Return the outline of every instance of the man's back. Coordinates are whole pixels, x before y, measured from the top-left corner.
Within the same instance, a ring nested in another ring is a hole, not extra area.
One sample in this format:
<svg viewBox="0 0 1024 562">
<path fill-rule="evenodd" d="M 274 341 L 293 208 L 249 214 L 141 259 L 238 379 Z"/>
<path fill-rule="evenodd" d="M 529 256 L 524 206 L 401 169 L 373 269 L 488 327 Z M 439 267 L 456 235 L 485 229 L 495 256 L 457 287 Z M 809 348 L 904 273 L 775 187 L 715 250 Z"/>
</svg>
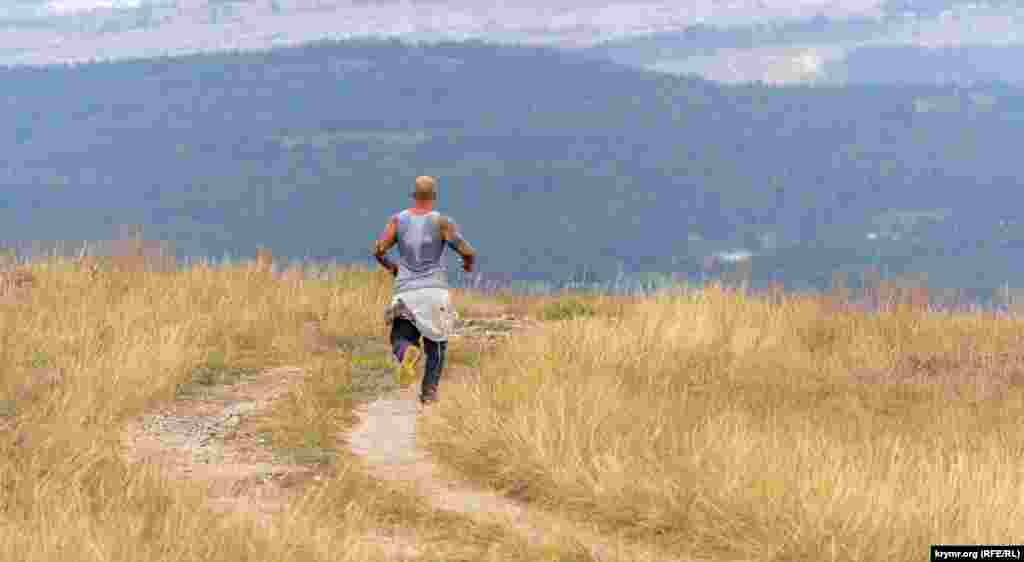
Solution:
<svg viewBox="0 0 1024 562">
<path fill-rule="evenodd" d="M 448 288 L 447 273 L 443 259 L 446 242 L 442 232 L 442 223 L 447 219 L 434 210 L 424 214 L 414 213 L 407 209 L 392 217 L 396 224 L 397 245 L 399 254 L 398 267 L 394 290 L 395 294 L 411 290 L 427 288 Z"/>
</svg>

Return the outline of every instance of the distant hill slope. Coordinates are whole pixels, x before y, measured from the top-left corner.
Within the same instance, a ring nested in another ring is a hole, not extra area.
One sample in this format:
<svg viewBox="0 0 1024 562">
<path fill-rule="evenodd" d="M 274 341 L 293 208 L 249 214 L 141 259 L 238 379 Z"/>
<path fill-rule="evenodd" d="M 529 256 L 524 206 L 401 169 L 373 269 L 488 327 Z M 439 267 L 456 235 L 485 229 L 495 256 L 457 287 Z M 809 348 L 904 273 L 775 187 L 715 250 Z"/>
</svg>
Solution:
<svg viewBox="0 0 1024 562">
<path fill-rule="evenodd" d="M 808 19 L 781 22 L 763 21 L 753 25 L 727 27 L 711 24 L 698 24 L 679 30 L 609 39 L 587 49 L 587 54 L 626 64 L 680 74 L 694 74 L 712 80 L 729 83 L 762 81 L 780 83 L 948 83 L 969 84 L 994 81 L 1021 83 L 1020 54 L 1024 46 L 1020 39 L 1024 27 L 1014 3 L 899 0 L 884 3 L 884 13 L 877 17 L 834 18 L 821 15 Z"/>
<path fill-rule="evenodd" d="M 823 261 L 804 262 L 804 256 L 842 256 L 842 263 L 889 260 L 895 268 L 911 267 L 922 258 L 941 283 L 999 284 L 1018 266 L 986 267 L 997 256 L 974 250 L 1012 242 L 1018 235 L 995 226 L 995 218 L 1020 206 L 1018 146 L 1024 95 L 1007 87 L 965 91 L 926 87 L 770 88 L 761 86 L 725 87 L 697 79 L 660 75 L 553 50 L 459 42 L 427 47 L 380 41 L 319 44 L 260 53 L 222 54 L 65 67 L 0 69 L 0 118 L 7 125 L 0 133 L 0 239 L 107 237 L 113 224 L 139 221 L 189 254 L 251 253 L 256 244 L 269 244 L 277 254 L 366 260 L 366 249 L 388 214 L 405 205 L 411 178 L 424 172 L 441 178 L 441 207 L 452 213 L 484 254 L 483 268 L 512 274 L 564 278 L 585 264 L 604 277 L 618 270 L 699 272 L 708 255 L 742 247 L 755 253 L 755 274 L 779 271 L 781 278 L 800 280 L 825 276 Z M 888 211 L 955 209 L 946 222 L 878 225 Z M 864 238 L 869 231 L 904 228 L 902 237 Z M 982 261 L 949 260 L 952 250 Z M 1002 277 L 978 279 L 979 270 Z"/>
<path fill-rule="evenodd" d="M 825 70 L 831 79 L 849 83 L 926 84 L 967 84 L 1001 82 L 1024 84 L 1024 67 L 1019 62 L 1024 59 L 1024 44 L 1011 45 L 972 45 L 955 47 L 925 48 L 907 45 L 876 46 L 854 49 L 841 60 L 829 65 Z"/>
</svg>

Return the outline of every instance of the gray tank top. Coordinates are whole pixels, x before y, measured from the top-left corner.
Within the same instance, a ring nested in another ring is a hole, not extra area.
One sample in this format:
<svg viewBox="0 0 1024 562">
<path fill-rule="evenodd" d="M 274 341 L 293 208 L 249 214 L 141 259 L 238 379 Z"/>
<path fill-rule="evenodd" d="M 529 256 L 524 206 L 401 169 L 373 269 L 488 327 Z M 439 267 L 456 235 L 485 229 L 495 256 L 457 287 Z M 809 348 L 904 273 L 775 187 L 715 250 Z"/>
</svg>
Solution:
<svg viewBox="0 0 1024 562">
<path fill-rule="evenodd" d="M 396 215 L 397 220 L 398 272 L 394 284 L 394 294 L 412 290 L 427 288 L 448 288 L 447 273 L 443 259 L 446 244 L 442 237 L 440 229 L 439 213 L 435 211 L 422 215 L 415 215 L 405 210 Z"/>
</svg>

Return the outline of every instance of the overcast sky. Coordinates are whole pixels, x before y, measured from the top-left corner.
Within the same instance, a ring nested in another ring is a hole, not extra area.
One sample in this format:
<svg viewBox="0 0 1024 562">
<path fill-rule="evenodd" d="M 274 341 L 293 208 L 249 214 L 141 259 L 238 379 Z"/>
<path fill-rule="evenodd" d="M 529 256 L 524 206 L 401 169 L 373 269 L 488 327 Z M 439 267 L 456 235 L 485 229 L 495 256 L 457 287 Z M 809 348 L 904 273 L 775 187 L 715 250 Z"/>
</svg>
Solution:
<svg viewBox="0 0 1024 562">
<path fill-rule="evenodd" d="M 377 36 L 400 36 L 413 39 L 473 38 L 565 46 L 583 46 L 602 40 L 684 28 L 699 22 L 723 26 L 808 18 L 820 14 L 833 18 L 882 15 L 882 0 L 614 0 L 610 3 L 587 0 L 550 1 L 522 0 L 513 3 L 485 0 L 219 0 L 0 0 L 0 64 L 36 64 L 182 53 L 219 49 L 263 48 L 320 39 Z M 923 31 L 914 31 L 914 41 L 941 43 L 951 39 L 987 42 L 1013 37 L 1024 21 L 1017 22 L 1016 10 L 1003 9 L 995 16 L 974 14 L 964 17 L 929 18 Z M 913 0 L 909 4 L 924 6 L 946 5 L 954 0 Z"/>
<path fill-rule="evenodd" d="M 403 4 L 434 7 L 444 7 L 464 11 L 468 9 L 478 13 L 513 14 L 526 19 L 531 11 L 540 16 L 543 12 L 558 11 L 571 11 L 586 17 L 604 12 L 620 15 L 622 6 L 633 8 L 648 6 L 660 11 L 706 19 L 726 19 L 758 17 L 798 17 L 812 15 L 820 11 L 836 15 L 872 13 L 877 11 L 881 0 L 744 0 L 679 0 L 675 1 L 641 0 L 617 0 L 611 3 L 592 0 L 565 0 L 554 3 L 541 0 L 521 0 L 514 2 L 487 0 L 375 0 L 353 1 L 325 0 L 277 0 L 280 5 L 288 7 L 350 7 L 356 5 L 394 8 Z M 6 0 L 6 8 L 0 6 L 0 14 L 63 13 L 144 5 L 176 4 L 180 6 L 193 6 L 215 3 L 199 0 Z M 270 4 L 272 0 L 237 0 L 238 4 Z M 646 19 L 641 12 L 638 19 Z"/>
</svg>

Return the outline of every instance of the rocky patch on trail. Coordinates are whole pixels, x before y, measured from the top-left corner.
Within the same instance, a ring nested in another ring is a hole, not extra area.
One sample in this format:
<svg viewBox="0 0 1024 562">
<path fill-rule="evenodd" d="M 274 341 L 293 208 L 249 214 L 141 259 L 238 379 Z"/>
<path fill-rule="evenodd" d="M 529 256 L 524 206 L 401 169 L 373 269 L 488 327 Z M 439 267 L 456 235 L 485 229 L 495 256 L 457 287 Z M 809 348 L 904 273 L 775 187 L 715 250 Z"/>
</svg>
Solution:
<svg viewBox="0 0 1024 562">
<path fill-rule="evenodd" d="M 305 375 L 301 369 L 280 368 L 268 370 L 219 389 L 216 396 L 200 400 L 176 400 L 159 412 L 147 414 L 131 421 L 126 428 L 123 437 L 125 456 L 131 462 L 154 462 L 173 479 L 190 480 L 208 486 L 211 505 L 222 510 L 244 510 L 264 520 L 271 514 L 283 510 L 305 482 L 322 477 L 318 465 L 298 463 L 284 458 L 272 449 L 266 437 L 249 427 L 247 421 L 268 411 L 269 407 Z"/>
<path fill-rule="evenodd" d="M 467 318 L 457 317 L 455 324 L 455 332 L 450 338 L 456 341 L 464 339 L 477 341 L 483 345 L 495 345 L 516 334 L 540 326 L 539 322 L 525 318 L 508 315 L 496 316 L 498 317 L 480 318 Z"/>
<path fill-rule="evenodd" d="M 143 420 L 141 430 L 159 440 L 165 447 L 191 451 L 196 458 L 208 458 L 212 452 L 222 447 L 225 435 L 240 425 L 242 416 L 256 410 L 256 404 L 252 402 L 240 402 L 229 406 L 219 413 L 205 416 L 201 415 L 187 416 L 164 414 L 147 415 Z"/>
</svg>

